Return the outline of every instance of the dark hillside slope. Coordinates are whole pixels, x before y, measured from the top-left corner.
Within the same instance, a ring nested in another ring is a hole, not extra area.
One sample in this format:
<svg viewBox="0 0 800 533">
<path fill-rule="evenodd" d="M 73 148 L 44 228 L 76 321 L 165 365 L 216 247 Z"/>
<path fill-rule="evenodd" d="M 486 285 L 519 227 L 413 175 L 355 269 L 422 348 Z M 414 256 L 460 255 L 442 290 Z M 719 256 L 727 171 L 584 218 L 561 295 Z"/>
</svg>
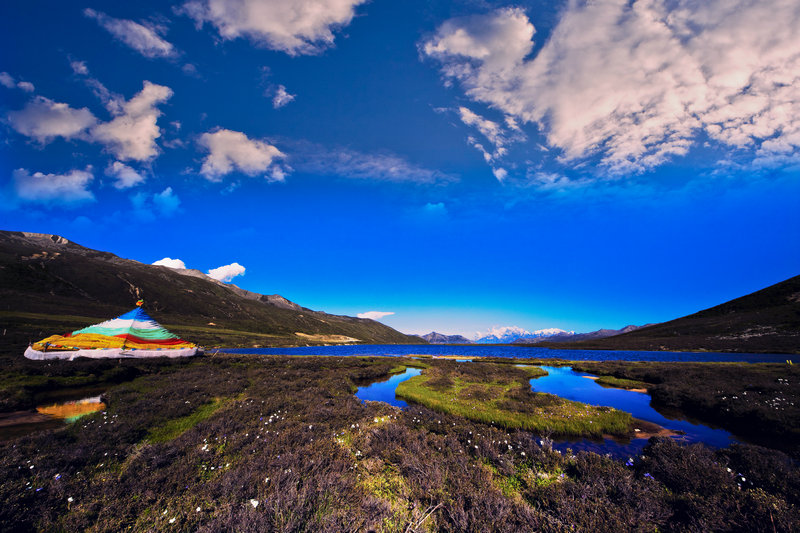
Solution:
<svg viewBox="0 0 800 533">
<path fill-rule="evenodd" d="M 800 275 L 753 293 L 696 313 L 667 322 L 642 328 L 632 332 L 602 339 L 571 343 L 542 343 L 538 346 L 567 349 L 653 350 L 757 352 L 788 353 L 800 353 Z"/>
<path fill-rule="evenodd" d="M 16 232 L 0 231 L 0 329 L 6 330 L 2 344 L 25 344 L 44 333 L 61 333 L 86 325 L 85 320 L 107 319 L 131 309 L 139 298 L 145 299 L 145 307 L 154 317 L 188 339 L 208 345 L 298 345 L 351 341 L 374 343 L 424 343 L 418 337 L 408 336 L 375 321 L 345 316 L 332 315 L 303 308 L 277 295 L 261 295 L 218 282 L 196 271 L 176 270 L 161 266 L 148 265 L 84 247 L 57 236 Z"/>
</svg>

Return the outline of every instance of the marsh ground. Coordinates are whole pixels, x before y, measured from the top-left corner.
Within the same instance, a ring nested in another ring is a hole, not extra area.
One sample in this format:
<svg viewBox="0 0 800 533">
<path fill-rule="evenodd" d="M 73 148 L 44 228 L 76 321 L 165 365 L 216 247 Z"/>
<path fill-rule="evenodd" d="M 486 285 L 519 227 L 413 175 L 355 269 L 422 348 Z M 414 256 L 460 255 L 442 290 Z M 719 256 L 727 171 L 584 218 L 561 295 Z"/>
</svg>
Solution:
<svg viewBox="0 0 800 533">
<path fill-rule="evenodd" d="M 0 529 L 11 531 L 155 531 L 488 531 L 492 530 L 701 531 L 719 530 L 788 531 L 800 529 L 800 471 L 784 453 L 746 444 L 715 451 L 699 445 L 683 446 L 668 439 L 653 439 L 641 455 L 624 462 L 591 453 L 558 453 L 526 431 L 508 429 L 414 405 L 404 411 L 379 403 L 362 403 L 352 395 L 354 384 L 383 377 L 405 361 L 399 358 L 220 356 L 178 361 L 121 361 L 30 362 L 4 357 L 2 379 L 13 376 L 15 388 L 4 388 L 3 405 L 26 406 L 49 385 L 62 386 L 64 381 L 107 383 L 106 409 L 58 430 L 47 430 L 0 444 Z M 425 361 L 432 367 L 455 363 Z"/>
</svg>

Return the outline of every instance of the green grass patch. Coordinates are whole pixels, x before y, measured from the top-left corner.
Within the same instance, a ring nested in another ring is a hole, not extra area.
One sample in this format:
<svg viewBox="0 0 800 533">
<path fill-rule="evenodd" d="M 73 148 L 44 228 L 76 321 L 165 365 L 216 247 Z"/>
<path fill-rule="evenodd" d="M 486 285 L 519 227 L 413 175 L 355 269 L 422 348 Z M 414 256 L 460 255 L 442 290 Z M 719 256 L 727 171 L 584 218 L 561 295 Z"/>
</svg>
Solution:
<svg viewBox="0 0 800 533">
<path fill-rule="evenodd" d="M 596 381 L 599 385 L 609 388 L 616 388 L 629 390 L 638 389 L 646 389 L 651 385 L 643 381 L 615 377 L 609 375 L 600 376 Z"/>
<path fill-rule="evenodd" d="M 521 429 L 548 435 L 598 437 L 604 434 L 628 434 L 633 420 L 630 414 L 607 407 L 598 407 L 568 400 L 549 394 L 531 392 L 529 382 L 530 369 L 504 369 L 502 373 L 493 374 L 490 365 L 486 365 L 486 373 L 459 374 L 459 369 L 432 368 L 421 375 L 402 382 L 396 390 L 396 396 L 441 412 L 461 416 L 470 420 L 491 424 L 510 429 Z"/>
<path fill-rule="evenodd" d="M 223 398 L 215 398 L 212 402 L 202 405 L 190 414 L 180 418 L 170 420 L 163 424 L 150 430 L 145 440 L 150 443 L 161 443 L 171 441 L 201 422 L 211 417 L 214 413 L 227 404 L 231 400 Z"/>
</svg>

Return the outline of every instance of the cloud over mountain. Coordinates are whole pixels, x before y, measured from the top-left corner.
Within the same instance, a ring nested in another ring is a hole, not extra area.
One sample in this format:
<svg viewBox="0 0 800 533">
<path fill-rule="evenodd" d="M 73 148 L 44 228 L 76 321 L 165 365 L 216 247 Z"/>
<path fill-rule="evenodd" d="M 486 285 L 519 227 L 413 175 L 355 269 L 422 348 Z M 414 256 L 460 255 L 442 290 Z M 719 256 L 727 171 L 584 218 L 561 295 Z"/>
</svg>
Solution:
<svg viewBox="0 0 800 533">
<path fill-rule="evenodd" d="M 387 316 L 394 315 L 394 312 L 378 311 L 367 311 L 369 312 L 358 313 L 357 316 L 358 318 L 375 320 L 379 320 Z"/>
<path fill-rule="evenodd" d="M 156 261 L 151 264 L 156 265 L 164 266 L 175 269 L 186 269 L 186 265 L 182 260 L 178 259 L 173 259 L 169 257 L 162 258 L 164 259 Z"/>
<path fill-rule="evenodd" d="M 224 282 L 230 282 L 235 276 L 244 275 L 246 268 L 238 263 L 235 262 L 228 265 L 221 266 L 208 271 L 208 275 L 212 278 Z"/>
</svg>

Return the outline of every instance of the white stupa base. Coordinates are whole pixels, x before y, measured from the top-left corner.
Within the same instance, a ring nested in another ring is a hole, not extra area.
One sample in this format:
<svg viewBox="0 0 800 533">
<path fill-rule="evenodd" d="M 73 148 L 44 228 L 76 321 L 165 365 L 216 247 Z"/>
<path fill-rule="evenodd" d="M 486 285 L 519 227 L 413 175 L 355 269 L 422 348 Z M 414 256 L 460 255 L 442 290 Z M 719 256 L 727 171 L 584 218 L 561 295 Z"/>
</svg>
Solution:
<svg viewBox="0 0 800 533">
<path fill-rule="evenodd" d="M 73 360 L 78 357 L 97 358 L 95 359 L 108 358 L 133 358 L 166 357 L 174 358 L 181 357 L 190 357 L 202 353 L 201 349 L 196 347 L 191 348 L 173 349 L 166 348 L 158 350 L 117 348 L 115 349 L 87 349 L 66 351 L 64 350 L 54 350 L 45 352 L 36 350 L 29 346 L 24 353 L 25 358 L 36 360 L 61 359 Z"/>
</svg>

